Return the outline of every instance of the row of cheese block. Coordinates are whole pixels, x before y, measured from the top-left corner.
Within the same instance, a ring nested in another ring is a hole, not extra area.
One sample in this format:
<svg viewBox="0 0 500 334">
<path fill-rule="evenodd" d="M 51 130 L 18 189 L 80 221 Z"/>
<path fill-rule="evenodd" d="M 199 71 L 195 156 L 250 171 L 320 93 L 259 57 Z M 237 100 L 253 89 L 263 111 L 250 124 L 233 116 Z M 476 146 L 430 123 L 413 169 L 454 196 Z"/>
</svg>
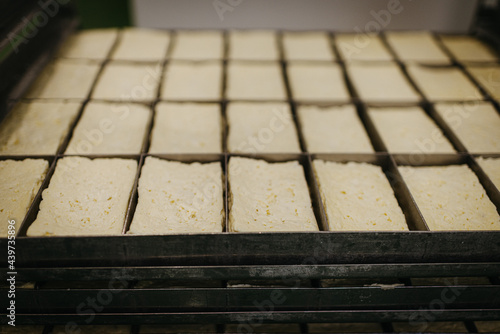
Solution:
<svg viewBox="0 0 500 334">
<path fill-rule="evenodd" d="M 27 231 L 27 236 L 76 235 L 118 235 L 122 233 L 125 217 L 137 170 L 137 161 L 124 159 L 90 159 L 79 157 L 66 157 L 59 160 L 49 185 L 43 192 L 38 215 Z M 138 202 L 128 233 L 133 234 L 154 234 L 220 232 L 224 230 L 223 172 L 219 162 L 190 164 L 147 157 L 141 171 L 138 187 Z M 313 231 L 319 230 L 303 168 L 297 161 L 275 163 L 240 157 L 231 157 L 228 166 L 228 207 L 229 213 L 227 231 L 234 232 Z M 332 231 L 408 230 L 406 220 L 385 174 L 379 166 L 357 162 L 341 163 L 313 160 L 313 168 L 327 218 L 328 229 Z M 399 166 L 400 171 L 424 217 L 430 230 L 500 230 L 500 217 L 475 174 L 465 165 L 419 167 Z M 0 173 L 4 182 L 1 189 L 2 206 L 1 215 L 6 220 L 14 218 L 18 224 L 24 216 L 47 171 L 48 163 L 44 160 L 27 160 L 22 161 L 2 160 Z M 478 159 L 496 186 L 500 188 L 500 159 Z M 2 224 L 4 236 L 7 224 Z"/>
<path fill-rule="evenodd" d="M 215 101 L 224 98 L 231 100 L 286 100 L 288 96 L 282 69 L 279 62 L 265 62 L 231 61 L 226 65 L 219 61 L 204 61 L 200 62 L 172 61 L 167 64 L 147 64 L 125 63 L 113 61 L 102 65 L 93 61 L 66 59 L 57 59 L 46 67 L 27 93 L 25 98 L 85 99 L 90 95 L 90 99 L 129 101 L 153 101 L 157 99 L 176 101 Z M 353 95 L 366 102 L 388 102 L 393 103 L 422 101 L 421 92 L 428 101 L 477 101 L 485 98 L 474 82 L 470 80 L 461 68 L 454 66 L 435 66 L 407 65 L 404 72 L 398 63 L 391 62 L 373 63 L 351 63 L 344 65 L 334 63 L 310 63 L 292 62 L 287 64 L 286 73 L 291 92 L 291 99 L 300 102 L 325 101 L 348 102 L 351 98 L 344 76 L 344 66 L 349 80 L 352 84 L 354 89 Z M 500 74 L 500 65 L 475 65 L 464 68 L 493 98 L 499 98 L 498 78 Z M 224 68 L 227 73 L 226 87 L 223 89 Z M 415 83 L 419 91 L 414 87 L 409 78 Z M 103 65 L 102 73 L 98 73 Z"/>
<path fill-rule="evenodd" d="M 351 105 L 323 107 L 310 105 L 298 105 L 297 110 L 297 125 L 293 117 L 289 104 L 282 102 L 271 103 L 229 102 L 223 118 L 219 104 L 211 103 L 204 104 L 159 102 L 155 108 L 152 130 L 148 133 L 153 113 L 148 106 L 138 104 L 89 101 L 85 107 L 83 114 L 75 128 L 65 154 L 140 154 L 149 134 L 149 153 L 221 153 L 223 149 L 223 133 L 227 124 L 227 151 L 235 153 L 301 153 L 299 134 L 303 137 L 305 151 L 317 153 L 373 153 L 374 149 L 355 107 Z M 70 130 L 82 104 L 76 102 L 34 101 L 20 102 L 0 127 L 0 155 L 54 155 Z M 373 123 L 388 151 L 395 153 L 429 154 L 436 153 L 452 153 L 456 151 L 439 128 L 422 108 L 414 107 L 368 107 L 368 117 Z M 441 103 L 434 106 L 438 114 L 451 129 L 470 153 L 500 153 L 500 116 L 491 103 L 478 102 L 473 104 L 459 104 Z"/>
<path fill-rule="evenodd" d="M 466 62 L 494 62 L 498 60 L 494 51 L 486 44 L 472 36 L 458 35 L 442 35 L 437 38 L 427 31 L 404 32 L 384 32 L 385 41 L 380 35 L 363 33 L 351 34 L 335 34 L 333 41 L 327 32 L 283 32 L 281 36 L 275 31 L 229 31 L 227 38 L 227 58 L 243 60 L 276 60 L 280 59 L 291 60 L 328 61 L 337 59 L 333 48 L 336 48 L 342 60 L 379 61 L 387 61 L 394 60 L 392 53 L 402 62 L 417 62 L 435 64 L 448 64 L 452 61 L 447 53 L 451 54 L 455 60 Z M 226 59 L 224 33 L 220 31 L 178 31 L 172 34 L 167 31 L 129 28 L 124 30 L 110 29 L 86 30 L 75 33 L 64 45 L 57 56 L 64 58 L 92 59 L 99 60 L 108 59 L 130 61 L 158 61 L 164 58 L 190 60 Z"/>
</svg>

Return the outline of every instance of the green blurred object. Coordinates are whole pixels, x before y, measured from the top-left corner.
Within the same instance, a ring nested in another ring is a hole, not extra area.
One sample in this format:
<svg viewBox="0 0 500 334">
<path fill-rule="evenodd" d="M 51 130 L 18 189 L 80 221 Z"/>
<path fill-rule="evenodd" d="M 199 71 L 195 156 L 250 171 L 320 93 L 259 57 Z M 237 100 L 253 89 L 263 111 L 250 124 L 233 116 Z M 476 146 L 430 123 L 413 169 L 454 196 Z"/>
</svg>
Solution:
<svg viewBox="0 0 500 334">
<path fill-rule="evenodd" d="M 129 0 L 75 0 L 81 21 L 81 29 L 101 28 L 112 27 L 123 27 L 131 25 L 131 18 L 129 4 Z"/>
</svg>

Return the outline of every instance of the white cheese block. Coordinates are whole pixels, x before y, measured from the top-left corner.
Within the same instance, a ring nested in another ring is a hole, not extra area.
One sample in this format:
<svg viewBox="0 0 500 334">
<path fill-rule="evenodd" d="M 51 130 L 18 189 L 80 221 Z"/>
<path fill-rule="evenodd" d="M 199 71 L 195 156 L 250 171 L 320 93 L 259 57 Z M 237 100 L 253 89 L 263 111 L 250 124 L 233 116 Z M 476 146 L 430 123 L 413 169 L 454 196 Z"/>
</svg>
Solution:
<svg viewBox="0 0 500 334">
<path fill-rule="evenodd" d="M 224 41 L 222 32 L 212 31 L 178 31 L 176 34 L 173 50 L 170 59 L 196 60 L 223 59 Z"/>
<path fill-rule="evenodd" d="M 229 104 L 226 111 L 229 130 L 227 143 L 229 152 L 248 153 L 266 152 L 297 153 L 301 152 L 295 125 L 289 105 L 286 103 L 258 103 L 234 102 Z"/>
<path fill-rule="evenodd" d="M 479 333 L 491 333 L 500 332 L 500 321 L 475 321 L 474 323 Z"/>
<path fill-rule="evenodd" d="M 163 81 L 161 96 L 162 99 L 171 100 L 217 100 L 221 99 L 222 89 L 222 67 L 220 62 L 189 62 L 171 61 L 167 66 Z"/>
<path fill-rule="evenodd" d="M 439 114 L 453 130 L 459 139 L 465 146 L 468 151 L 473 153 L 500 152 L 500 116 L 493 106 L 488 103 L 460 104 L 436 104 L 435 108 Z"/>
<path fill-rule="evenodd" d="M 6 160 L 0 161 L 0 178 L 2 181 L 0 185 L 0 237 L 6 237 L 8 234 L 8 225 L 9 220 L 14 220 L 17 233 L 28 210 L 45 177 L 49 166 L 47 160 L 37 159 L 27 159 L 22 161 Z"/>
<path fill-rule="evenodd" d="M 426 154 L 439 153 L 455 153 L 454 148 L 443 134 L 441 130 L 421 108 L 417 107 L 394 107 L 392 108 L 369 108 L 368 112 L 374 123 L 388 150 L 395 153 L 422 153 Z"/>
<path fill-rule="evenodd" d="M 39 100 L 30 102 L 19 102 L 10 113 L 0 126 L 0 154 L 11 155 L 17 154 L 30 155 L 50 155 L 55 154 L 68 132 L 70 125 L 76 117 L 81 106 L 81 103 L 62 101 L 54 102 Z"/>
<path fill-rule="evenodd" d="M 86 60 L 63 59 L 59 59 L 48 64 L 31 87 L 25 97 L 28 98 L 43 98 L 66 99 L 74 99 L 83 100 L 87 97 L 98 73 L 100 66 L 98 63 Z"/>
<path fill-rule="evenodd" d="M 129 334 L 132 326 L 124 325 L 76 325 L 75 333 L 84 334 Z M 59 326 L 55 326 L 51 333 L 54 334 L 60 334 L 67 333 L 67 328 L 74 328 L 72 327 L 66 327 L 64 324 Z"/>
<path fill-rule="evenodd" d="M 125 216 L 137 169 L 137 162 L 133 160 L 119 159 L 96 159 L 92 160 L 81 157 L 66 157 L 59 160 L 48 188 L 43 191 L 38 215 L 27 231 L 28 236 L 111 235 L 120 235 L 124 224 Z"/>
<path fill-rule="evenodd" d="M 466 67 L 467 71 L 471 74 L 488 93 L 490 95 L 495 99 L 500 100 L 500 66 L 496 65 L 490 66 L 479 66 L 471 67 L 473 66 Z"/>
<path fill-rule="evenodd" d="M 354 60 L 365 61 L 390 61 L 394 59 L 378 35 L 374 34 L 337 34 L 335 37 L 335 42 L 338 50 L 342 58 L 346 61 Z"/>
<path fill-rule="evenodd" d="M 289 63 L 287 70 L 290 82 L 292 95 L 295 100 L 306 102 L 315 101 L 347 101 L 350 97 L 344 82 L 342 69 L 337 64 L 322 64 L 300 63 Z"/>
<path fill-rule="evenodd" d="M 468 333 L 468 330 L 463 322 L 429 322 L 421 320 L 423 321 L 396 322 L 392 323 L 394 330 L 401 333 L 408 332 L 414 333 L 418 332 L 433 333 Z"/>
<path fill-rule="evenodd" d="M 229 34 L 229 59 L 252 60 L 278 60 L 279 56 L 278 45 L 276 34 L 274 31 L 265 31 L 253 30 L 245 31 L 231 31 Z"/>
<path fill-rule="evenodd" d="M 228 99 L 253 100 L 282 100 L 286 99 L 286 93 L 281 69 L 278 63 L 235 62 L 230 62 L 227 69 L 228 75 L 226 93 Z"/>
<path fill-rule="evenodd" d="M 367 134 L 362 123 L 357 115 L 356 109 L 351 105 L 344 105 L 346 106 L 329 107 L 322 108 L 317 106 L 298 106 L 298 114 L 302 132 L 308 152 L 321 153 L 345 153 L 349 152 L 362 153 L 370 153 L 374 152 Z"/>
<path fill-rule="evenodd" d="M 385 34 L 387 41 L 401 61 L 406 62 L 413 62 L 433 64 L 449 64 L 451 61 L 444 51 L 440 47 L 430 32 L 418 31 L 413 31 L 409 32 L 386 32 Z"/>
<path fill-rule="evenodd" d="M 92 95 L 93 99 L 124 101 L 152 101 L 157 97 L 158 89 L 161 73 L 161 68 L 159 65 L 145 64 L 128 64 L 111 62 L 106 65 L 98 80 Z"/>
<path fill-rule="evenodd" d="M 219 104 L 200 104 L 186 103 L 182 104 L 174 103 L 161 103 L 156 106 L 156 114 L 153 128 L 151 136 L 150 153 L 218 153 L 222 152 L 221 119 Z"/>
<path fill-rule="evenodd" d="M 415 65 L 410 65 L 407 68 L 409 74 L 429 101 L 462 101 L 483 100 L 482 94 L 476 87 L 466 76 L 460 69 L 453 67 L 427 67 Z"/>
<path fill-rule="evenodd" d="M 329 224 L 329 230 L 334 231 L 368 231 L 372 230 L 383 231 L 395 231 L 408 230 L 405 218 L 388 180 L 380 167 L 364 163 L 349 162 L 345 164 L 318 160 L 314 160 L 313 165 Z"/>
<path fill-rule="evenodd" d="M 162 160 L 147 156 L 139 181 L 139 195 L 138 204 L 128 234 L 155 234 L 188 233 L 222 232 L 224 223 L 223 195 L 222 184 L 222 169 L 219 162 L 202 164 L 198 163 L 187 164 L 179 162 Z"/>
<path fill-rule="evenodd" d="M 141 152 L 151 114 L 150 109 L 144 105 L 138 104 L 111 103 L 92 101 L 86 105 L 84 112 L 75 129 L 73 135 L 65 153 L 70 154 L 88 155 L 91 154 L 137 154 Z"/>
<path fill-rule="evenodd" d="M 283 35 L 284 58 L 288 60 L 305 60 L 330 61 L 335 59 L 330 39 L 327 33 L 323 32 L 285 32 Z"/>
<path fill-rule="evenodd" d="M 465 165 L 455 165 L 451 166 L 436 166 L 416 167 L 400 166 L 399 169 L 430 230 L 500 230 L 500 218 L 494 205 L 490 200 L 475 174 Z"/>
<path fill-rule="evenodd" d="M 440 37 L 442 42 L 458 61 L 467 62 L 494 62 L 498 61 L 498 59 L 494 52 L 483 42 L 471 36 L 452 36 L 441 35 Z"/>
<path fill-rule="evenodd" d="M 302 166 L 296 161 L 281 163 L 269 163 L 265 161 L 236 157 L 230 157 L 228 173 L 230 192 L 229 232 L 263 232 L 304 231 L 317 231 L 318 227 L 312 208 L 309 192 Z"/>
<path fill-rule="evenodd" d="M 166 57 L 168 48 L 170 41 L 170 37 L 169 32 L 162 30 L 129 28 L 122 30 L 117 46 L 111 56 L 111 59 L 116 60 L 141 61 L 160 61 Z"/>
<path fill-rule="evenodd" d="M 352 63 L 346 65 L 348 76 L 351 80 L 360 98 L 368 102 L 415 102 L 420 100 L 420 97 L 398 66 L 394 63 L 382 63 L 378 64 L 370 63 Z"/>
<path fill-rule="evenodd" d="M 500 190 L 500 158 L 487 158 L 479 157 L 478 159 L 477 157 L 477 162 L 497 188 L 498 189 Z"/>
<path fill-rule="evenodd" d="M 81 30 L 69 37 L 67 41 L 62 46 L 58 54 L 58 57 L 67 58 L 76 58 L 89 59 L 102 60 L 106 59 L 118 35 L 118 30 L 113 28 L 114 29 L 95 29 Z"/>
</svg>

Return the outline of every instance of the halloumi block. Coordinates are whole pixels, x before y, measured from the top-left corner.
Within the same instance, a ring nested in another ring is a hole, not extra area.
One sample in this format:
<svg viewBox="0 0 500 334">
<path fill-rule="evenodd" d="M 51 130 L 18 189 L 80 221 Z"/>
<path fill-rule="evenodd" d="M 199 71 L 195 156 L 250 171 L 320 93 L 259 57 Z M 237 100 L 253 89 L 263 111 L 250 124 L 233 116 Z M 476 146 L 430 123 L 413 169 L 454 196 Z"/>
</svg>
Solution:
<svg viewBox="0 0 500 334">
<path fill-rule="evenodd" d="M 150 109 L 144 105 L 139 104 L 111 103 L 92 101 L 86 105 L 84 112 L 75 129 L 73 135 L 65 153 L 70 154 L 88 155 L 89 154 L 137 154 L 141 152 L 151 114 Z"/>
<path fill-rule="evenodd" d="M 106 65 L 97 82 L 92 95 L 93 99 L 120 101 L 153 101 L 157 96 L 161 73 L 161 68 L 159 64 L 155 65 L 151 64 L 128 64 L 112 62 Z"/>
<path fill-rule="evenodd" d="M 229 152 L 246 153 L 300 153 L 300 147 L 298 137 L 290 108 L 287 103 L 264 103 L 235 102 L 229 103 L 226 111 L 229 129 L 227 145 Z"/>
<path fill-rule="evenodd" d="M 255 30 L 249 30 L 247 31 L 242 30 L 238 31 L 230 31 L 229 36 L 229 59 L 248 60 L 278 60 L 279 56 L 277 37 L 275 31 Z"/>
<path fill-rule="evenodd" d="M 398 66 L 394 63 L 372 64 L 374 63 L 352 63 L 346 65 L 347 73 L 353 84 L 360 98 L 368 102 L 415 102 L 420 100 L 420 96 L 411 85 Z"/>
<path fill-rule="evenodd" d="M 440 38 L 442 42 L 458 61 L 469 62 L 494 62 L 498 61 L 498 58 L 492 50 L 484 43 L 475 37 L 463 35 L 464 36 L 451 36 L 441 35 Z"/>
<path fill-rule="evenodd" d="M 156 106 L 156 114 L 153 128 L 151 136 L 150 153 L 218 153 L 222 152 L 222 135 L 220 107 L 217 104 L 167 103 L 162 102 Z"/>
<path fill-rule="evenodd" d="M 192 60 L 200 60 L 221 59 L 223 58 L 224 44 L 223 36 L 222 32 L 214 31 L 177 31 L 175 38 L 174 46 L 170 57 L 171 59 Z"/>
<path fill-rule="evenodd" d="M 322 64 L 300 63 L 289 63 L 287 70 L 289 77 L 292 94 L 295 100 L 308 102 L 313 101 L 348 101 L 350 97 L 345 84 L 341 67 L 335 64 Z"/>
<path fill-rule="evenodd" d="M 160 30 L 137 28 L 127 28 L 122 31 L 116 48 L 111 56 L 111 59 L 116 60 L 139 61 L 160 61 L 166 57 L 168 48 L 170 41 L 170 33 L 164 30 Z"/>
<path fill-rule="evenodd" d="M 437 112 L 451 128 L 469 152 L 476 153 L 500 152 L 500 116 L 493 106 L 489 103 L 484 102 L 471 104 L 436 104 L 435 108 Z"/>
<path fill-rule="evenodd" d="M 351 105 L 331 107 L 305 106 L 298 106 L 298 114 L 302 132 L 308 152 L 319 153 L 345 153 L 349 152 L 364 153 L 370 153 L 374 152 L 367 134 L 362 123 L 357 115 L 356 109 Z"/>
<path fill-rule="evenodd" d="M 137 164 L 136 160 L 120 159 L 91 159 L 80 157 L 64 157 L 57 162 L 55 171 L 50 181 L 49 187 L 43 191 L 38 215 L 27 231 L 27 236 L 35 236 L 120 235 L 122 231 L 128 204 L 137 169 Z"/>
<path fill-rule="evenodd" d="M 147 157 L 139 180 L 139 195 L 138 204 L 128 234 L 155 234 L 188 233 L 222 232 L 224 212 L 222 181 L 222 169 L 219 162 L 208 163 L 204 164 L 196 163 L 189 164 L 173 161 L 167 161 L 152 157 Z"/>
<path fill-rule="evenodd" d="M 19 154 L 26 155 L 50 155 L 55 154 L 68 132 L 71 124 L 74 120 L 79 111 L 81 104 L 76 102 L 60 101 L 56 102 L 38 100 L 29 102 L 19 102 L 10 113 L 0 126 L 0 154 L 5 155 L 15 155 Z"/>
<path fill-rule="evenodd" d="M 337 34 L 335 37 L 335 42 L 338 50 L 342 58 L 346 61 L 356 60 L 357 61 L 390 61 L 394 59 L 385 46 L 380 38 L 377 34 Z"/>
<path fill-rule="evenodd" d="M 318 160 L 314 160 L 313 165 L 329 224 L 329 230 L 334 231 L 395 231 L 408 230 L 404 214 L 399 206 L 389 182 L 381 167 L 364 163 L 349 162 L 345 164 Z"/>
<path fill-rule="evenodd" d="M 455 151 L 453 147 L 437 125 L 432 120 L 420 107 L 393 107 L 391 108 L 369 108 L 368 112 L 374 123 L 388 150 L 395 153 L 418 153 L 422 154 L 443 153 L 454 153 Z"/>
<path fill-rule="evenodd" d="M 167 66 L 163 81 L 161 98 L 167 100 L 217 100 L 221 99 L 222 89 L 222 66 L 220 62 L 189 62 L 171 61 Z"/>
<path fill-rule="evenodd" d="M 8 233 L 8 225 L 9 220 L 15 220 L 15 232 L 17 233 L 26 214 L 48 171 L 49 165 L 46 160 L 38 159 L 26 159 L 21 161 L 7 160 L 0 161 L 0 178 L 2 181 L 0 185 L 0 237 L 7 237 Z"/>
<path fill-rule="evenodd" d="M 500 158 L 488 158 L 478 157 L 480 158 L 476 158 L 477 162 L 491 180 L 500 191 Z"/>
<path fill-rule="evenodd" d="M 495 99 L 500 100 L 500 66 L 496 65 L 492 65 L 490 66 L 470 66 L 466 67 L 467 70 L 482 87 Z"/>
<path fill-rule="evenodd" d="M 227 69 L 228 75 L 226 93 L 228 99 L 238 100 L 282 100 L 286 99 L 286 93 L 281 70 L 278 63 L 235 62 L 230 62 Z"/>
<path fill-rule="evenodd" d="M 415 82 L 427 99 L 431 101 L 463 101 L 482 100 L 483 98 L 481 93 L 459 68 L 453 67 L 427 67 L 415 65 L 411 65 L 406 68 L 410 76 Z"/>
<path fill-rule="evenodd" d="M 335 59 L 332 48 L 331 42 L 326 32 L 285 32 L 283 35 L 284 58 L 288 60 L 304 60 L 327 61 L 331 61 Z"/>
<path fill-rule="evenodd" d="M 83 100 L 87 97 L 99 71 L 100 66 L 96 61 L 68 59 L 57 59 L 47 65 L 30 88 L 25 97 L 28 98 L 42 98 L 65 99 L 74 99 Z"/>
<path fill-rule="evenodd" d="M 452 62 L 433 37 L 431 33 L 422 31 L 412 31 L 408 32 L 386 32 L 385 34 L 387 41 L 397 55 L 400 60 L 404 62 L 412 62 L 432 64 L 449 64 Z"/>
<path fill-rule="evenodd" d="M 87 59 L 104 60 L 108 55 L 118 36 L 118 29 L 111 28 L 109 29 L 95 29 L 81 30 L 69 37 L 67 41 L 62 46 L 58 54 L 58 57 L 67 58 L 76 58 Z"/>
<path fill-rule="evenodd" d="M 430 230 L 500 230 L 500 218 L 494 205 L 488 197 L 477 177 L 467 165 L 453 165 L 449 166 L 430 166 L 418 167 L 400 166 L 399 169 Z"/>
<path fill-rule="evenodd" d="M 252 232 L 317 231 L 318 227 L 313 211 L 308 189 L 302 166 L 296 161 L 280 163 L 269 163 L 265 161 L 238 157 L 230 157 L 228 173 L 230 192 L 229 232 Z"/>
</svg>

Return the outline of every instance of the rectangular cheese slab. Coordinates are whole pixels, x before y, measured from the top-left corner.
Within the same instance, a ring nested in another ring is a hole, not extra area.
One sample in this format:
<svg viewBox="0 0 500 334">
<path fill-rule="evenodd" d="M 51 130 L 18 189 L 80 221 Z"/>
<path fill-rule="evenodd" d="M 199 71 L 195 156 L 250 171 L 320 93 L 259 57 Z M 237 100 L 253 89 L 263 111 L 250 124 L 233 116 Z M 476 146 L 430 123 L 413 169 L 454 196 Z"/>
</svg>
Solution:
<svg viewBox="0 0 500 334">
<path fill-rule="evenodd" d="M 93 29 L 81 30 L 70 36 L 66 42 L 62 46 L 58 54 L 58 57 L 65 58 L 74 58 L 89 59 L 102 60 L 106 59 L 118 36 L 118 29 L 112 28 L 106 29 Z"/>
<path fill-rule="evenodd" d="M 467 62 L 494 62 L 498 61 L 498 57 L 492 50 L 490 47 L 480 40 L 472 36 L 441 35 L 440 38 L 442 42 L 458 61 Z"/>
<path fill-rule="evenodd" d="M 257 30 L 237 30 L 229 32 L 229 59 L 248 60 L 278 60 L 279 56 L 277 37 L 275 31 Z"/>
<path fill-rule="evenodd" d="M 159 61 L 163 59 L 167 56 L 167 52 L 170 41 L 170 36 L 169 31 L 139 28 L 127 28 L 122 30 L 119 39 L 118 44 L 110 58 L 116 60 L 139 61 Z"/>
<path fill-rule="evenodd" d="M 337 34 L 335 37 L 335 42 L 338 50 L 342 58 L 346 61 L 390 61 L 394 59 L 378 35 L 374 34 Z"/>
<path fill-rule="evenodd" d="M 500 158 L 486 158 L 480 157 L 476 159 L 478 163 L 487 175 L 499 190 L 500 190 Z"/>
<path fill-rule="evenodd" d="M 500 66 L 496 65 L 484 65 L 480 66 L 469 66 L 465 68 L 479 84 L 486 90 L 489 95 L 498 101 L 500 98 Z"/>
<path fill-rule="evenodd" d="M 201 60 L 222 59 L 224 50 L 224 40 L 222 32 L 218 31 L 189 31 L 185 30 L 176 32 L 174 44 L 170 59 L 193 60 Z"/>
<path fill-rule="evenodd" d="M 335 59 L 330 39 L 326 32 L 284 32 L 282 36 L 284 53 L 284 58 L 288 60 L 303 60 L 326 61 L 331 61 Z"/>
<path fill-rule="evenodd" d="M 386 32 L 385 35 L 388 43 L 393 49 L 401 61 L 406 62 L 412 62 L 432 64 L 450 64 L 451 60 L 449 58 L 433 37 L 431 33 L 427 32 L 412 31 L 406 32 Z"/>
</svg>

